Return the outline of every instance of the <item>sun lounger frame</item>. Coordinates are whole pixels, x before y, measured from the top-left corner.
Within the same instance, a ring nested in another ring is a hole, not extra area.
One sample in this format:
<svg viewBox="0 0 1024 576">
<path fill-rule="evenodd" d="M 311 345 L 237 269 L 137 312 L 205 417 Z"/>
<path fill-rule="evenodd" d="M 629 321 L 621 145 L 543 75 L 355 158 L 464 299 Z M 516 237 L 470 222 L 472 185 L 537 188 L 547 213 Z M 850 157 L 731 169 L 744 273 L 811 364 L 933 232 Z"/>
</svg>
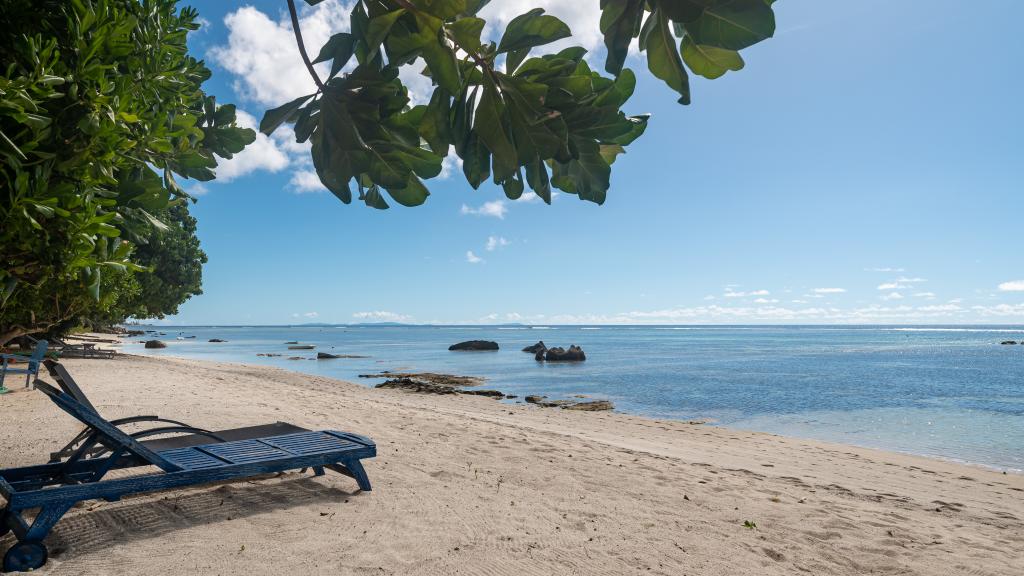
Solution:
<svg viewBox="0 0 1024 576">
<path fill-rule="evenodd" d="M 286 471 L 312 469 L 318 477 L 327 469 L 352 477 L 364 492 L 372 489 L 361 460 L 377 455 L 373 440 L 356 434 L 329 430 L 307 431 L 221 442 L 211 438 L 211 443 L 195 445 L 195 435 L 217 435 L 186 426 L 161 427 L 160 434 L 175 433 L 190 434 L 182 446 L 156 451 L 100 416 L 91 405 L 84 404 L 67 391 L 59 390 L 42 381 L 36 381 L 36 388 L 61 408 L 86 425 L 87 435 L 65 459 L 45 464 L 0 470 L 0 495 L 8 502 L 0 512 L 0 537 L 10 529 L 19 541 L 4 558 L 4 569 L 35 569 L 45 564 L 47 553 L 42 542 L 67 511 L 79 502 L 97 499 L 115 501 L 126 496 L 226 481 L 238 481 Z M 146 474 L 105 480 L 109 471 L 153 465 L 157 470 Z M 31 520 L 25 512 L 39 510 Z"/>
</svg>

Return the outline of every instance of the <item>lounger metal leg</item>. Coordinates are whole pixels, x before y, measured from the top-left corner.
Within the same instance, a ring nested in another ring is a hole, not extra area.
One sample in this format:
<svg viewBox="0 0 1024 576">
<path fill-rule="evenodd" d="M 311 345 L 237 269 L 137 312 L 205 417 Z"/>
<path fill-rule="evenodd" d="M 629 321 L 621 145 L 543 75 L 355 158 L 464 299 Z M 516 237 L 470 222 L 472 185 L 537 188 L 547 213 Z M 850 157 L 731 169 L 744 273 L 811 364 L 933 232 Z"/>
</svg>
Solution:
<svg viewBox="0 0 1024 576">
<path fill-rule="evenodd" d="M 49 505 L 41 509 L 36 517 L 33 521 L 25 537 L 19 539 L 25 541 L 42 542 L 50 531 L 70 508 L 74 504 L 66 503 L 58 503 Z"/>
<path fill-rule="evenodd" d="M 351 460 L 343 462 L 344 466 L 351 472 L 353 477 L 357 482 L 361 491 L 370 491 L 372 490 L 369 479 L 360 461 L 356 460 Z"/>
</svg>

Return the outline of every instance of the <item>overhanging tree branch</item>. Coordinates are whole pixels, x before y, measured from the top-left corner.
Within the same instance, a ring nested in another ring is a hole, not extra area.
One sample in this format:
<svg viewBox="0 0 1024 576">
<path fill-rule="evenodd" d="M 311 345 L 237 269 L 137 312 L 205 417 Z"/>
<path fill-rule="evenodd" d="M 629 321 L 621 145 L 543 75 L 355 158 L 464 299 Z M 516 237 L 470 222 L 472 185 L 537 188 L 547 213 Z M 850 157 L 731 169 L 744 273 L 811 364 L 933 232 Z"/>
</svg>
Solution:
<svg viewBox="0 0 1024 576">
<path fill-rule="evenodd" d="M 293 30 L 301 57 L 307 69 L 318 88 L 321 92 L 325 91 L 325 86 L 315 70 L 306 50 L 302 36 L 296 8 L 294 0 L 287 0 Z"/>
</svg>

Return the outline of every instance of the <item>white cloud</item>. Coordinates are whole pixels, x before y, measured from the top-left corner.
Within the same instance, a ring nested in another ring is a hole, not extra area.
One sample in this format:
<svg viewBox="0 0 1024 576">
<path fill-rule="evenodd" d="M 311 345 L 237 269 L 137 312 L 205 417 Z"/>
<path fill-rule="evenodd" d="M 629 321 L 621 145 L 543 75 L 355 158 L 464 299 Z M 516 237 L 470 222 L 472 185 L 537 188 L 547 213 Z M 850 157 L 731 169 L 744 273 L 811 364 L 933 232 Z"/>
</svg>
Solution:
<svg viewBox="0 0 1024 576">
<path fill-rule="evenodd" d="M 995 316 L 998 317 L 1007 317 L 1011 316 L 1024 318 L 1024 303 L 1020 304 L 1003 304 L 992 306 L 975 306 L 971 309 L 985 317 Z"/>
<path fill-rule="evenodd" d="M 465 204 L 461 205 L 460 213 L 466 215 L 472 214 L 472 215 L 496 217 L 503 220 L 508 211 L 507 203 L 503 200 L 495 200 L 486 202 L 478 208 L 473 208 Z"/>
<path fill-rule="evenodd" d="M 886 283 L 881 284 L 876 288 L 879 290 L 887 290 L 904 289 L 908 286 L 895 282 Z"/>
<path fill-rule="evenodd" d="M 841 288 L 814 288 L 811 292 L 817 295 L 834 294 L 845 293 L 847 289 Z"/>
<path fill-rule="evenodd" d="M 914 293 L 913 296 L 919 298 L 932 299 L 936 298 L 936 294 L 932 292 L 917 292 L 919 293 Z"/>
<path fill-rule="evenodd" d="M 323 185 L 315 170 L 299 170 L 294 172 L 290 181 L 289 186 L 292 191 L 298 194 L 309 193 L 323 192 L 328 191 Z"/>
<path fill-rule="evenodd" d="M 534 192 L 530 191 L 526 191 L 515 201 L 529 204 L 542 203 L 543 199 Z M 551 193 L 551 199 L 553 203 L 560 194 L 559 192 L 552 190 Z"/>
<path fill-rule="evenodd" d="M 229 160 L 223 159 L 219 160 L 216 170 L 217 182 L 228 182 L 256 171 L 277 172 L 287 167 L 290 163 L 289 157 L 279 146 L 277 141 L 258 132 L 256 140 L 242 151 Z M 258 126 L 254 117 L 242 110 L 237 110 L 236 115 L 237 121 L 240 126 L 254 129 Z"/>
<path fill-rule="evenodd" d="M 866 268 L 865 271 L 878 272 L 896 272 L 898 273 L 906 271 L 904 268 L 884 267 L 878 267 L 876 268 Z"/>
<path fill-rule="evenodd" d="M 774 299 L 758 298 L 754 300 L 754 302 L 760 304 L 774 304 L 779 302 L 779 299 Z"/>
<path fill-rule="evenodd" d="M 766 296 L 770 295 L 770 291 L 762 289 L 746 292 L 733 290 L 733 285 L 728 285 L 722 296 L 726 298 L 738 298 L 747 297 Z"/>
<path fill-rule="evenodd" d="M 352 315 L 355 319 L 367 321 L 406 322 L 412 320 L 411 316 L 401 314 L 389 311 L 366 311 L 362 312 L 357 312 Z"/>
<path fill-rule="evenodd" d="M 509 243 L 509 241 L 503 237 L 497 236 L 489 236 L 486 243 L 486 251 L 494 251 L 498 248 L 507 246 Z"/>
<path fill-rule="evenodd" d="M 490 3 L 479 15 L 488 23 L 485 33 L 494 40 L 512 19 L 535 8 L 543 8 L 550 14 L 559 18 L 569 26 L 573 34 L 571 38 L 560 41 L 535 49 L 531 54 L 538 54 L 556 52 L 572 45 L 579 45 L 592 51 L 601 46 L 603 41 L 600 31 L 600 11 L 595 9 L 597 3 L 575 0 L 503 0 Z"/>
<path fill-rule="evenodd" d="M 320 315 L 316 312 L 307 312 L 301 314 L 297 313 L 293 313 L 292 316 L 294 318 L 298 318 L 315 319 Z"/>
<path fill-rule="evenodd" d="M 466 252 L 465 258 L 467 262 L 471 264 L 476 264 L 484 262 L 484 260 L 473 253 L 472 249 Z"/>
<path fill-rule="evenodd" d="M 1016 280 L 1002 283 L 998 285 L 998 290 L 1006 292 L 1015 292 L 1024 291 L 1024 280 Z"/>
<path fill-rule="evenodd" d="M 898 292 L 892 292 L 882 296 L 882 300 L 890 301 L 895 300 L 900 300 L 904 298 L 902 294 Z"/>
<path fill-rule="evenodd" d="M 208 187 L 204 183 L 197 182 L 184 190 L 190 195 L 196 197 L 200 197 L 206 195 L 209 191 Z"/>
<path fill-rule="evenodd" d="M 928 280 L 923 278 L 917 277 L 901 277 L 897 279 L 897 282 L 906 284 L 910 284 L 927 282 Z"/>
<path fill-rule="evenodd" d="M 236 76 L 233 89 L 246 98 L 274 108 L 300 96 L 315 93 L 316 87 L 299 55 L 289 18 L 282 11 L 276 20 L 252 6 L 245 6 L 227 14 L 224 21 L 228 31 L 227 44 L 213 47 L 209 52 L 210 59 Z M 335 0 L 304 9 L 299 19 L 304 41 L 312 57 L 332 34 L 349 30 L 349 17 L 351 2 Z M 316 65 L 321 78 L 326 78 L 329 71 L 329 63 Z"/>
</svg>

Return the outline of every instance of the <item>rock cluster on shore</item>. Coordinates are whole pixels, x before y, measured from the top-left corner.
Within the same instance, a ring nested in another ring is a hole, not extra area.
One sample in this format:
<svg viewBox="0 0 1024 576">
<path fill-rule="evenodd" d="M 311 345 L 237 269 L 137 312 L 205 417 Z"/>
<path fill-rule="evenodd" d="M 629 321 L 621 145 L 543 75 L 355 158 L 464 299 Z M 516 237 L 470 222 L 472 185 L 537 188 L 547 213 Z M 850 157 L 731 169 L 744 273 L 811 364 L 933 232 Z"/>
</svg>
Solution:
<svg viewBox="0 0 1024 576">
<path fill-rule="evenodd" d="M 159 340 L 150 340 L 146 341 L 144 347 L 147 349 L 161 349 L 167 347 L 166 343 Z"/>
<path fill-rule="evenodd" d="M 532 395 L 524 397 L 527 403 L 543 407 L 556 407 L 569 410 L 588 411 L 602 411 L 613 410 L 614 406 L 612 402 L 605 400 L 594 400 L 588 401 L 570 400 L 566 399 L 562 400 L 548 400 L 546 396 Z"/>
<path fill-rule="evenodd" d="M 522 349 L 522 351 L 528 353 L 536 355 L 537 353 L 548 350 L 545 344 L 542 340 L 537 343 L 533 345 L 528 346 Z"/>
<path fill-rule="evenodd" d="M 499 399 L 507 398 L 505 394 L 497 390 L 467 390 L 462 387 L 480 385 L 484 380 L 480 378 L 434 373 L 409 373 L 385 372 L 380 374 L 368 374 L 360 375 L 361 378 L 378 378 L 385 377 L 390 378 L 381 384 L 376 385 L 376 388 L 391 389 L 399 389 L 412 392 L 444 395 L 459 394 L 484 396 Z"/>
</svg>

